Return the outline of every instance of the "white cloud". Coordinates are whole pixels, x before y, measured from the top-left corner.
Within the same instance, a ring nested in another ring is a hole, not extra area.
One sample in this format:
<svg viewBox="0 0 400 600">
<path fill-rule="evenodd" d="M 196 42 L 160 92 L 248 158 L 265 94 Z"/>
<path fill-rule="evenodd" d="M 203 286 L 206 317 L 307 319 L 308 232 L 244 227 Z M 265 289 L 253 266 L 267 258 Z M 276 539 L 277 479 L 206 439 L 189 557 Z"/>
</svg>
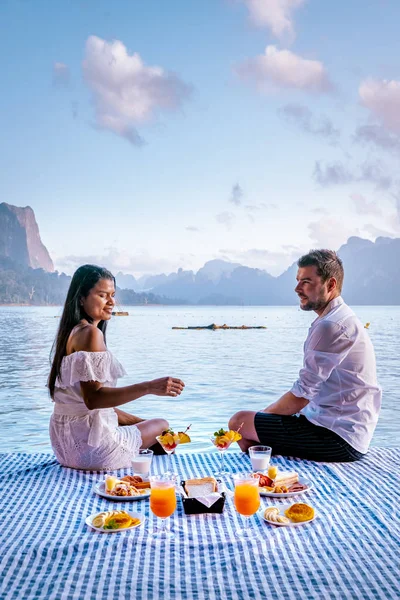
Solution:
<svg viewBox="0 0 400 600">
<path fill-rule="evenodd" d="M 361 83 L 359 89 L 360 100 L 363 105 L 370 110 L 371 114 L 378 119 L 390 130 L 400 133 L 400 81 L 392 80 L 377 80 L 370 78 Z"/>
<path fill-rule="evenodd" d="M 294 11 L 305 3 L 305 0 L 242 0 L 249 10 L 250 19 L 256 26 L 269 28 L 272 34 L 278 38 L 286 37 L 293 39 L 294 35 L 293 16 Z"/>
<path fill-rule="evenodd" d="M 343 185 L 358 182 L 372 183 L 377 189 L 386 190 L 390 189 L 393 183 L 392 177 L 388 175 L 385 169 L 379 161 L 366 161 L 354 170 L 345 165 L 339 161 L 322 166 L 320 161 L 316 161 L 314 168 L 313 177 L 316 182 L 323 187 L 327 187 L 335 185 Z"/>
<path fill-rule="evenodd" d="M 295 246 L 290 245 L 286 246 L 282 246 L 282 250 L 273 251 L 260 248 L 254 248 L 245 250 L 229 249 L 220 249 L 221 256 L 230 261 L 234 262 L 238 261 L 245 265 L 250 267 L 268 271 L 272 275 L 276 276 L 280 274 L 285 270 L 303 254 L 306 252 L 306 247 L 302 248 Z"/>
<path fill-rule="evenodd" d="M 377 203 L 373 201 L 369 201 L 362 195 L 358 193 L 354 193 L 350 195 L 350 197 L 354 204 L 357 213 L 363 215 L 370 214 L 378 216 L 382 216 L 382 212 Z"/>
<path fill-rule="evenodd" d="M 83 69 L 84 79 L 92 92 L 95 107 L 96 123 L 99 128 L 106 129 L 123 137 L 135 145 L 144 143 L 137 131 L 136 127 L 152 120 L 163 110 L 178 110 L 191 93 L 191 88 L 174 74 L 166 71 L 159 66 L 146 66 L 138 53 L 129 54 L 124 44 L 118 40 L 108 42 L 96 36 L 90 36 L 87 41 Z"/>
<path fill-rule="evenodd" d="M 342 221 L 337 220 L 333 218 L 323 218 L 318 221 L 309 223 L 308 228 L 310 237 L 313 243 L 315 243 L 316 247 L 325 248 L 336 250 L 347 241 L 349 237 L 359 235 L 360 233 L 358 228 L 350 228 L 345 226 Z"/>
<path fill-rule="evenodd" d="M 225 211 L 216 215 L 216 219 L 217 223 L 224 225 L 230 231 L 235 220 L 235 216 L 233 213 Z"/>
<path fill-rule="evenodd" d="M 96 264 L 108 268 L 114 275 L 119 271 L 132 274 L 138 276 L 149 273 L 172 272 L 175 268 L 176 260 L 152 257 L 146 250 L 141 251 L 134 255 L 119 250 L 113 247 L 105 248 L 104 254 L 94 255 L 71 255 L 55 258 L 55 267 L 60 271 L 64 271 L 68 274 L 72 274 L 80 265 L 87 264 Z"/>
<path fill-rule="evenodd" d="M 333 91 L 333 86 L 330 81 L 324 66 L 320 61 L 305 59 L 288 50 L 278 50 L 275 46 L 271 45 L 266 47 L 265 53 L 245 61 L 236 67 L 236 71 L 241 79 L 254 83 L 259 90 L 265 92 L 270 92 L 280 88 L 289 88 L 318 93 L 327 93 Z"/>
<path fill-rule="evenodd" d="M 394 133 L 387 130 L 385 126 L 374 124 L 364 125 L 357 128 L 353 138 L 354 141 L 361 144 L 367 144 L 369 143 L 388 151 L 399 152 L 400 150 L 400 133 Z"/>
<path fill-rule="evenodd" d="M 340 134 L 339 130 L 335 128 L 332 122 L 327 116 L 323 115 L 316 117 L 308 107 L 298 104 L 292 103 L 282 107 L 279 111 L 279 113 L 287 122 L 295 124 L 302 130 L 313 135 L 327 139 L 331 144 L 336 144 Z"/>
</svg>

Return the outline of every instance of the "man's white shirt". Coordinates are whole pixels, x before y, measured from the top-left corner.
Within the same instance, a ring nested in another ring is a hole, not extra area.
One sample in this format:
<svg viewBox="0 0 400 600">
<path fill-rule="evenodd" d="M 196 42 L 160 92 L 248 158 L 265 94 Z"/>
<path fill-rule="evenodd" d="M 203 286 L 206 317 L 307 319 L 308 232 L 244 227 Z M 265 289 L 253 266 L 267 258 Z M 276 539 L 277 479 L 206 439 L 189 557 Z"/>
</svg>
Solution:
<svg viewBox="0 0 400 600">
<path fill-rule="evenodd" d="M 304 362 L 298 378 L 291 390 L 296 397 L 303 397 L 309 400 L 309 404 L 300 411 L 310 422 L 333 431 L 361 453 L 367 452 L 377 422 L 381 404 L 382 393 L 377 381 L 375 354 L 368 333 L 351 309 L 346 305 L 340 296 L 330 302 L 322 315 L 313 322 L 304 345 Z"/>
</svg>

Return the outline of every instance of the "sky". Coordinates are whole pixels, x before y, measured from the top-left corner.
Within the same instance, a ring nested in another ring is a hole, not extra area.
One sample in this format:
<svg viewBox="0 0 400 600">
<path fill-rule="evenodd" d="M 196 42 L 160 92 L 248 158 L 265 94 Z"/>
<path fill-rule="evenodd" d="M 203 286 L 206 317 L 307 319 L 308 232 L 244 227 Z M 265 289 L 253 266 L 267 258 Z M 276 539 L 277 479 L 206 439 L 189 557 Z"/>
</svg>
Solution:
<svg viewBox="0 0 400 600">
<path fill-rule="evenodd" d="M 0 202 L 33 207 L 42 237 L 58 270 L 71 274 L 81 263 L 92 262 L 136 276 L 187 269 L 198 270 L 207 260 L 222 259 L 279 274 L 310 248 L 323 247 L 337 249 L 353 235 L 374 240 L 379 236 L 398 237 L 400 233 L 400 35 L 400 4 L 399 0 L 168 0 L 0 0 L 0 62 L 2 89 L 0 96 Z"/>
</svg>

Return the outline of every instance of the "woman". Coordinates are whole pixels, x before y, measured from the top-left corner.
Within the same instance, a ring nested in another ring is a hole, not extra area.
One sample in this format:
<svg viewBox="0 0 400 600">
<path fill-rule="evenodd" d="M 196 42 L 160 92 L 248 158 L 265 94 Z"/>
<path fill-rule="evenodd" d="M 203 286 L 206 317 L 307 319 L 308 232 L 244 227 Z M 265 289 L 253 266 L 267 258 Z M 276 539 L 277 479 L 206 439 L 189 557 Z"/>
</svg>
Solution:
<svg viewBox="0 0 400 600">
<path fill-rule="evenodd" d="M 108 270 L 94 265 L 85 265 L 78 268 L 73 277 L 68 292 L 56 339 L 53 346 L 54 356 L 48 382 L 49 391 L 54 403 L 54 410 L 50 423 L 50 436 L 53 449 L 58 460 L 63 466 L 80 469 L 95 470 L 111 470 L 130 466 L 132 458 L 141 447 L 147 448 L 156 443 L 156 437 L 169 427 L 167 420 L 159 418 L 141 421 L 117 407 L 148 394 L 172 397 L 180 396 L 185 384 L 179 379 L 167 377 L 124 387 L 116 388 L 117 379 L 126 374 L 122 366 L 106 347 L 106 328 L 115 304 L 115 278 Z"/>
</svg>

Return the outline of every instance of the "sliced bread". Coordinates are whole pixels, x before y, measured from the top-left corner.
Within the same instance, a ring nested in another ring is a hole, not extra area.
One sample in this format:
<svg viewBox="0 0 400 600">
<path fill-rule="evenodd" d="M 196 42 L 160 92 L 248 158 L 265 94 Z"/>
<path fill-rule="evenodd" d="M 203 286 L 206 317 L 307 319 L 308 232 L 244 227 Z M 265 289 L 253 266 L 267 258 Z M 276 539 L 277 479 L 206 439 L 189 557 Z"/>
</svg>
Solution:
<svg viewBox="0 0 400 600">
<path fill-rule="evenodd" d="M 214 477 L 205 477 L 204 478 L 192 479 L 186 480 L 185 485 L 185 490 L 189 498 L 194 498 L 208 495 L 216 491 L 217 487 L 217 483 Z"/>
</svg>

